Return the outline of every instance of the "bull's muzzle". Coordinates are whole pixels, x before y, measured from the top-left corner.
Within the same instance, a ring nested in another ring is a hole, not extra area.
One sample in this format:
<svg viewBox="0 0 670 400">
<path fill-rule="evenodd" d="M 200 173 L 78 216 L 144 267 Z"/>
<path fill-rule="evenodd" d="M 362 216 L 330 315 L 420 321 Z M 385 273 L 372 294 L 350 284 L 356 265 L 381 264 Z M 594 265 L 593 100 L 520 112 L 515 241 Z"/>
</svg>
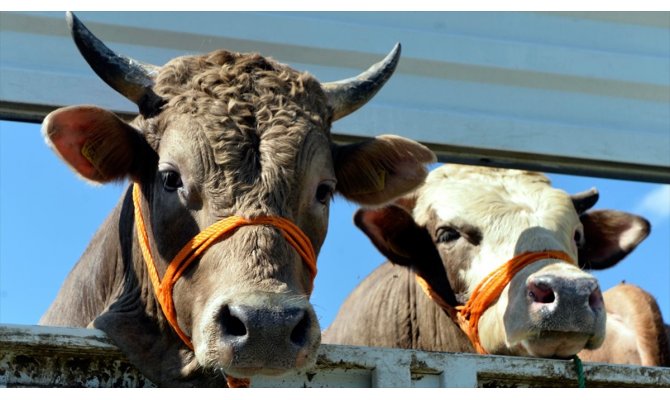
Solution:
<svg viewBox="0 0 670 400">
<path fill-rule="evenodd" d="M 194 334 L 195 353 L 201 365 L 220 370 L 226 375 L 238 378 L 246 378 L 255 375 L 279 375 L 290 371 L 308 368 L 315 362 L 318 347 L 321 339 L 320 328 L 316 314 L 307 299 L 280 293 L 251 293 L 216 300 L 207 307 Z"/>
<path fill-rule="evenodd" d="M 308 354 L 313 346 L 310 333 L 314 319 L 311 311 L 303 308 L 265 309 L 242 305 L 224 305 L 217 319 L 220 326 L 220 351 L 223 356 L 222 363 L 230 365 L 237 370 L 251 370 L 263 369 L 268 371 L 275 370 L 279 372 L 290 369 L 298 369 L 304 367 L 308 358 Z"/>
</svg>

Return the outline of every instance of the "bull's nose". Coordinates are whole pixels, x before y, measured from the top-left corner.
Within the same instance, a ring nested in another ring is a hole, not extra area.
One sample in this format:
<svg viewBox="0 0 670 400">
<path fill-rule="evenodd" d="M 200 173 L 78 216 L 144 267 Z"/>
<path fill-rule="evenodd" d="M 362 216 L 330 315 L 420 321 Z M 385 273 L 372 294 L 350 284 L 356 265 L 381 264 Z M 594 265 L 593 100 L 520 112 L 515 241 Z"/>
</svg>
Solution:
<svg viewBox="0 0 670 400">
<path fill-rule="evenodd" d="M 305 359 L 305 353 L 310 346 L 310 331 L 314 323 L 311 313 L 301 307 L 280 309 L 272 308 L 268 309 L 243 305 L 223 305 L 218 319 L 221 331 L 221 345 L 230 359 L 231 365 L 247 368 L 285 369 L 301 367 Z"/>
<path fill-rule="evenodd" d="M 527 282 L 527 294 L 532 304 L 536 307 L 547 307 L 549 308 L 558 307 L 559 303 L 563 307 L 571 307 L 582 308 L 586 306 L 594 312 L 600 312 L 603 308 L 603 298 L 597 280 L 592 277 L 567 277 L 550 274 L 530 276 Z"/>
<path fill-rule="evenodd" d="M 284 310 L 266 310 L 239 305 L 233 306 L 225 305 L 222 310 L 220 320 L 223 336 L 235 341 L 246 341 L 264 337 L 277 339 L 296 346 L 301 346 L 305 344 L 309 327 L 309 316 L 305 310 L 300 308 L 292 308 Z"/>
</svg>

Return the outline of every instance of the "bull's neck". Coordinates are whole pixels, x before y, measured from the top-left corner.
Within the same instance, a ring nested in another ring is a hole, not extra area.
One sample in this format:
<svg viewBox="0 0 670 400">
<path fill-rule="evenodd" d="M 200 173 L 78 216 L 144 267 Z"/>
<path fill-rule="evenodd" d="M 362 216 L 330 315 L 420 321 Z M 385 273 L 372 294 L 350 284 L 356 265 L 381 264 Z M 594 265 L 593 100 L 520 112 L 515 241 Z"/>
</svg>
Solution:
<svg viewBox="0 0 670 400">
<path fill-rule="evenodd" d="M 55 300 L 41 319 L 39 324 L 74 326 L 87 326 L 98 316 L 111 307 L 125 307 L 132 308 L 143 307 L 150 310 L 154 310 L 153 298 L 150 285 L 133 230 L 133 211 L 130 190 L 126 190 L 119 202 L 94 235 L 85 251 L 64 282 Z M 127 301 L 132 298 L 136 300 Z"/>
<path fill-rule="evenodd" d="M 153 289 L 146 263 L 141 250 L 138 235 L 135 229 L 135 215 L 132 196 L 132 183 L 125 193 L 120 203 L 120 213 L 118 221 L 118 237 L 120 259 L 115 270 L 123 276 L 123 282 L 121 295 L 126 299 L 122 301 L 111 300 L 116 302 L 117 311 L 124 311 L 123 307 L 127 307 L 129 312 L 136 311 L 140 309 L 147 315 L 158 319 L 162 319 L 160 307 L 153 293 Z"/>
</svg>

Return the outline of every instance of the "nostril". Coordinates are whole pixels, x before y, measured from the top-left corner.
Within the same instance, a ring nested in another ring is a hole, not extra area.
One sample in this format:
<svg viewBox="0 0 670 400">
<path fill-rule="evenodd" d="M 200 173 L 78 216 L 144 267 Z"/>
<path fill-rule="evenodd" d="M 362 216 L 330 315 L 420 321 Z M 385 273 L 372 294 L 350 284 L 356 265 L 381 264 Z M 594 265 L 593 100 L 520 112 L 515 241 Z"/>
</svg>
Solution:
<svg viewBox="0 0 670 400">
<path fill-rule="evenodd" d="M 604 301 L 602 293 L 600 289 L 596 287 L 596 289 L 590 294 L 589 299 L 589 306 L 594 310 L 602 309 L 604 306 Z"/>
<path fill-rule="evenodd" d="M 291 342 L 296 345 L 301 347 L 305 345 L 307 341 L 309 329 L 310 329 L 311 321 L 310 317 L 308 313 L 304 313 L 303 317 L 300 320 L 296 325 L 292 331 L 290 337 Z"/>
<path fill-rule="evenodd" d="M 223 308 L 220 314 L 220 322 L 223 329 L 223 334 L 233 336 L 243 336 L 247 334 L 247 330 L 244 323 L 237 317 L 232 314 L 230 308 L 226 304 Z"/>
<path fill-rule="evenodd" d="M 528 285 L 528 295 L 532 300 L 533 302 L 546 304 L 555 302 L 555 296 L 554 292 L 550 286 L 543 282 L 530 282 Z"/>
</svg>

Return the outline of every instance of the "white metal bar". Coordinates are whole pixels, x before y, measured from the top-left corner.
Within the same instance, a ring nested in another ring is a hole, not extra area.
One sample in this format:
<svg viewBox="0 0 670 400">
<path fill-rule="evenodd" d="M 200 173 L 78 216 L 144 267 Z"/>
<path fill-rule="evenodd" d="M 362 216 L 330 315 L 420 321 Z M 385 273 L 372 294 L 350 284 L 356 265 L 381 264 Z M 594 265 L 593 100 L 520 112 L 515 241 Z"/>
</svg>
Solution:
<svg viewBox="0 0 670 400">
<path fill-rule="evenodd" d="M 517 357 L 483 356 L 472 354 L 426 352 L 410 350 L 328 345 L 321 345 L 316 364 L 311 370 L 279 377 L 254 377 L 251 384 L 255 387 L 503 387 L 575 387 L 578 380 L 571 361 Z M 150 386 L 151 384 L 129 365 L 121 352 L 113 346 L 103 332 L 91 329 L 12 325 L 0 325 L 0 383 L 9 386 Z M 587 387 L 670 387 L 670 368 L 660 368 L 584 363 Z M 89 365 L 89 368 L 72 370 L 71 365 Z"/>
</svg>

